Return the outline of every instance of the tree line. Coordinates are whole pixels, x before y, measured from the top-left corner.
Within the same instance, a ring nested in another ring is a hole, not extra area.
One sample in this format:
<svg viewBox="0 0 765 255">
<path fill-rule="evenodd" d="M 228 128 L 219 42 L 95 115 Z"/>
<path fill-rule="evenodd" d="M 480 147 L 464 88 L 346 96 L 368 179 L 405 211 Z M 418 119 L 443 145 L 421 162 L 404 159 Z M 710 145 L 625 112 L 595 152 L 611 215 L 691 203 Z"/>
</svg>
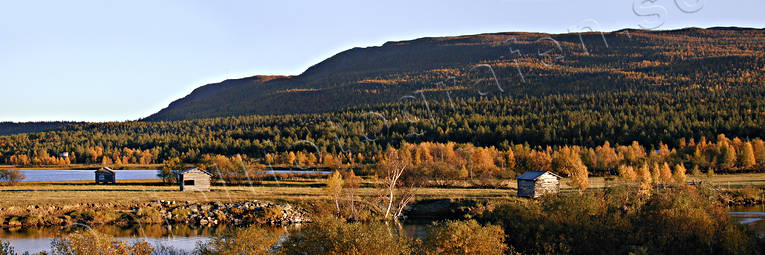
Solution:
<svg viewBox="0 0 765 255">
<path fill-rule="evenodd" d="M 556 95 L 523 98 L 493 97 L 431 101 L 410 101 L 370 106 L 362 106 L 334 113 L 235 117 L 167 122 L 124 122 L 75 124 L 56 131 L 0 136 L 0 163 L 19 165 L 105 164 L 109 165 L 156 164 L 177 157 L 188 163 L 198 163 L 205 154 L 232 156 L 239 154 L 252 159 L 261 159 L 263 164 L 290 161 L 290 152 L 302 164 L 341 161 L 357 164 L 374 164 L 379 153 L 389 146 L 398 147 L 403 143 L 440 142 L 468 143 L 482 147 L 494 147 L 503 150 L 522 144 L 535 148 L 575 145 L 595 148 L 608 141 L 614 145 L 629 145 L 634 141 L 644 146 L 646 151 L 659 149 L 661 144 L 678 149 L 686 148 L 680 138 L 685 137 L 686 143 L 690 138 L 714 137 L 720 134 L 745 140 L 761 139 L 765 131 L 765 90 L 742 90 L 703 93 L 699 91 L 638 93 L 628 92 L 591 95 Z M 67 152 L 69 157 L 59 157 L 62 152 Z"/>
</svg>

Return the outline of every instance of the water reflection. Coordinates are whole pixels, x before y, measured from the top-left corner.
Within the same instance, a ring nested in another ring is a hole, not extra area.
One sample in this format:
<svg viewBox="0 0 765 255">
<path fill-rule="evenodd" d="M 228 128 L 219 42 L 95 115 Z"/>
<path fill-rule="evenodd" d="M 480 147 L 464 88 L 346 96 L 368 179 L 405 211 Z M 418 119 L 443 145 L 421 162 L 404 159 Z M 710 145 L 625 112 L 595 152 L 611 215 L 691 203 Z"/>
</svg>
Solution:
<svg viewBox="0 0 765 255">
<path fill-rule="evenodd" d="M 124 227 L 109 225 L 95 226 L 91 230 L 111 236 L 118 237 L 170 237 L 177 236 L 181 237 L 198 236 L 209 236 L 223 231 L 227 228 L 225 226 L 211 227 L 194 227 L 186 225 L 175 225 L 171 226 L 154 224 L 141 227 L 137 225 Z M 88 229 L 78 226 L 73 226 L 69 227 L 45 227 L 17 229 L 4 229 L 0 230 L 0 238 L 4 239 L 9 238 L 29 238 L 54 237 Z"/>
<path fill-rule="evenodd" d="M 210 236 L 220 233 L 229 229 L 225 226 L 211 227 L 194 227 L 186 225 L 172 225 L 174 226 L 160 225 L 132 226 L 127 227 L 111 226 L 103 225 L 105 226 L 97 226 L 91 229 L 94 231 L 115 237 L 116 240 L 133 242 L 142 240 L 157 246 L 162 245 L 186 251 L 190 251 L 194 249 L 199 242 L 207 242 Z M 43 251 L 49 251 L 51 242 L 54 238 L 82 230 L 88 231 L 92 230 L 83 227 L 76 226 L 72 227 L 55 227 L 35 228 L 17 229 L 13 230 L 9 229 L 4 229 L 0 230 L 0 240 L 9 241 L 16 251 L 20 253 L 26 252 L 35 253 Z M 286 233 L 286 229 L 273 227 L 275 231 L 281 231 Z"/>
<path fill-rule="evenodd" d="M 734 206 L 729 208 L 728 213 L 732 219 L 738 223 L 743 224 L 749 227 L 760 235 L 765 236 L 765 205 L 757 205 L 755 206 Z"/>
<path fill-rule="evenodd" d="M 194 250 L 198 243 L 203 243 L 209 241 L 210 237 L 235 228 L 226 226 L 208 227 L 196 227 L 185 225 L 174 225 L 170 226 L 153 224 L 155 225 L 121 227 L 108 225 L 96 226 L 91 230 L 114 237 L 116 240 L 132 242 L 139 241 L 145 241 L 155 246 L 163 246 L 188 251 Z M 51 227 L 16 229 L 0 229 L 0 240 L 9 241 L 18 253 L 28 252 L 33 253 L 44 251 L 50 251 L 50 245 L 52 240 L 57 237 L 83 230 L 90 231 L 89 228 L 74 226 L 72 227 Z M 427 228 L 433 221 L 429 220 L 405 221 L 401 226 L 391 225 L 391 227 L 400 228 L 403 234 L 416 238 L 424 235 Z M 290 230 L 300 229 L 300 225 L 286 227 L 254 226 L 267 229 L 285 238 Z"/>
</svg>

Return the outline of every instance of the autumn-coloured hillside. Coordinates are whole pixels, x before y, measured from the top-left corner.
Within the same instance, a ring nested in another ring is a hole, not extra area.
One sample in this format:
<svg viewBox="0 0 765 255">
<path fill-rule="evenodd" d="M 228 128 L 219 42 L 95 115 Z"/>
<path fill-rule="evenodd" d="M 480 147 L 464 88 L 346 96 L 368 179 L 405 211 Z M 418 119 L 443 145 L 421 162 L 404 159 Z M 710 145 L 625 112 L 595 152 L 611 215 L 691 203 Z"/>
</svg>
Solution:
<svg viewBox="0 0 765 255">
<path fill-rule="evenodd" d="M 423 91 L 424 100 L 448 100 L 445 91 L 450 91 L 449 96 L 465 98 L 487 96 L 518 98 L 566 94 L 584 96 L 607 92 L 638 92 L 721 91 L 744 88 L 762 88 L 765 80 L 765 29 L 715 28 L 706 29 L 691 28 L 682 30 L 664 31 L 625 30 L 606 33 L 561 34 L 523 33 L 501 33 L 451 37 L 429 38 L 387 43 L 379 47 L 355 48 L 340 53 L 310 68 L 299 76 L 255 77 L 226 81 L 201 87 L 186 97 L 178 100 L 145 120 L 175 120 L 258 114 L 312 113 L 333 111 L 355 106 L 394 102 Z"/>
</svg>

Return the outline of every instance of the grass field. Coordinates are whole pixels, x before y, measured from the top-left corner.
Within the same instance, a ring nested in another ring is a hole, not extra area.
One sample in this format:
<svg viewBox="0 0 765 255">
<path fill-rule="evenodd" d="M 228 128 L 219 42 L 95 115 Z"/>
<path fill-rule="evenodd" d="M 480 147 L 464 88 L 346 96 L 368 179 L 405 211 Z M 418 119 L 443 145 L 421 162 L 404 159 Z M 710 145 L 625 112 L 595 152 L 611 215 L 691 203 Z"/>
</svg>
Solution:
<svg viewBox="0 0 765 255">
<path fill-rule="evenodd" d="M 267 182 L 256 186 L 214 186 L 211 192 L 181 192 L 177 186 L 162 186 L 155 182 L 139 181 L 129 181 L 115 185 L 96 185 L 91 182 L 67 183 L 25 183 L 14 186 L 0 187 L 0 207 L 56 204 L 61 205 L 81 203 L 116 203 L 141 202 L 158 200 L 191 201 L 199 202 L 208 201 L 274 200 L 280 200 L 291 201 L 309 199 L 329 199 L 322 187 L 324 183 L 320 180 L 299 181 Z M 507 189 L 432 188 L 421 188 L 418 193 L 420 198 L 499 198 L 515 196 L 515 190 Z M 360 196 L 365 197 L 375 196 L 377 191 L 372 188 L 362 188 L 358 191 Z"/>
<path fill-rule="evenodd" d="M 129 203 L 159 200 L 188 201 L 202 202 L 207 201 L 277 200 L 292 201 L 310 199 L 329 199 L 323 189 L 323 179 L 296 179 L 288 181 L 266 181 L 259 185 L 249 186 L 214 186 L 212 192 L 181 192 L 177 186 L 164 186 L 154 181 L 141 180 L 123 181 L 115 185 L 96 185 L 91 181 L 40 183 L 23 183 L 13 186 L 0 186 L 0 207 L 39 205 L 60 205 L 84 203 Z M 506 188 L 422 188 L 418 190 L 418 199 L 439 198 L 465 198 L 510 199 L 516 195 L 516 185 L 514 181 L 506 181 Z M 765 187 L 765 173 L 753 174 L 717 175 L 711 178 L 703 177 L 690 177 L 689 180 L 707 182 L 722 188 Z M 617 181 L 605 179 L 601 177 L 592 177 L 590 180 L 592 189 L 602 188 L 609 185 L 618 185 Z M 376 190 L 366 183 L 365 187 L 359 190 L 359 195 L 367 198 L 377 195 Z M 568 184 L 568 179 L 563 179 L 560 186 L 564 192 L 573 190 Z"/>
</svg>

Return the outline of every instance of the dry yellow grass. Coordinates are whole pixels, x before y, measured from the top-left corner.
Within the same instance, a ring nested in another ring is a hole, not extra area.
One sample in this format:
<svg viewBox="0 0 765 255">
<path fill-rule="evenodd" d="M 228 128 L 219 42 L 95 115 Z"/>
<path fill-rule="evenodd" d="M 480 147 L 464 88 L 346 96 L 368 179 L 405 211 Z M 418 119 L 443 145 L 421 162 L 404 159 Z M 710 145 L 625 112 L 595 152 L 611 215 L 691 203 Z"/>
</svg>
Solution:
<svg viewBox="0 0 765 255">
<path fill-rule="evenodd" d="M 203 202 L 208 201 L 276 200 L 284 200 L 291 201 L 309 199 L 329 199 L 322 187 L 323 183 L 320 181 L 266 182 L 260 185 L 248 186 L 214 186 L 212 192 L 180 192 L 177 186 L 163 186 L 153 182 L 139 181 L 124 182 L 116 185 L 96 185 L 86 181 L 71 183 L 25 183 L 14 186 L 0 187 L 0 207 L 39 205 L 60 205 L 84 203 L 129 203 L 162 200 Z M 510 189 L 480 189 L 458 188 L 422 188 L 418 192 L 420 198 L 500 198 L 514 196 L 515 191 Z M 365 187 L 359 190 L 359 195 L 363 197 L 374 197 L 377 193 L 377 189 Z"/>
<path fill-rule="evenodd" d="M 272 182 L 265 182 L 260 185 L 248 186 L 214 186 L 212 192 L 180 192 L 177 186 L 163 186 L 153 181 L 123 181 L 116 185 L 96 185 L 89 181 L 49 183 L 24 183 L 14 186 L 0 186 L 0 207 L 39 205 L 60 205 L 86 203 L 129 203 L 159 200 L 188 201 L 202 202 L 207 201 L 277 200 L 292 201 L 310 199 L 329 199 L 322 188 L 323 180 L 303 180 Z M 441 198 L 468 198 L 509 199 L 516 196 L 516 182 L 506 182 L 509 186 L 505 189 L 477 188 L 422 188 L 418 190 L 418 199 Z M 717 175 L 711 178 L 701 177 L 689 177 L 689 181 L 699 181 L 709 182 L 723 188 L 737 188 L 749 186 L 760 187 L 765 187 L 765 173 L 753 174 Z M 608 181 L 601 177 L 590 178 L 591 188 L 597 189 L 610 185 L 618 185 L 618 181 L 614 180 Z M 367 183 L 364 188 L 360 188 L 359 195 L 366 198 L 374 197 L 378 192 Z M 563 190 L 571 190 L 567 179 L 562 179 L 561 184 Z"/>
</svg>

